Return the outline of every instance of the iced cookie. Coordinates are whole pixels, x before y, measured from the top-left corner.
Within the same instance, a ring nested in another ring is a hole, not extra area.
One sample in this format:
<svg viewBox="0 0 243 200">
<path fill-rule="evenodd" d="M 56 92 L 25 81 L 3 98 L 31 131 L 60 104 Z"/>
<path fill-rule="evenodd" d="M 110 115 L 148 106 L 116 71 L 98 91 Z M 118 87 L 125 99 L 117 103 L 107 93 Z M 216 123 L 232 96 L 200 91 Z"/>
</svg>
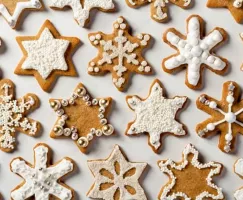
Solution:
<svg viewBox="0 0 243 200">
<path fill-rule="evenodd" d="M 146 167 L 148 163 L 136 162 L 129 162 L 126 157 L 120 149 L 118 145 L 116 145 L 113 151 L 110 156 L 106 159 L 102 160 L 92 160 L 88 161 L 88 165 L 92 173 L 95 178 L 95 182 L 90 189 L 87 195 L 88 197 L 93 199 L 112 200 L 148 200 L 143 189 L 139 183 L 139 179 Z"/>
<path fill-rule="evenodd" d="M 243 179 L 243 159 L 241 159 L 243 158 L 239 159 L 235 162 L 234 167 L 234 171 L 239 177 Z M 239 189 L 235 191 L 234 196 L 235 199 L 238 200 L 242 200 L 243 198 L 243 187 L 239 188 Z"/>
<path fill-rule="evenodd" d="M 71 159 L 67 157 L 61 160 L 53 165 L 50 164 L 52 159 L 51 153 L 51 149 L 46 144 L 38 143 L 34 148 L 34 165 L 32 165 L 20 157 L 16 158 L 11 162 L 10 167 L 12 172 L 18 175 L 25 180 L 11 192 L 11 200 L 21 200 L 29 199 L 32 197 L 37 200 L 40 199 L 44 199 L 46 200 L 55 198 L 53 199 L 65 200 L 69 200 L 74 199 L 74 190 L 69 187 L 70 186 L 65 185 L 61 179 L 68 174 L 70 174 L 74 169 L 74 163 Z"/>
<path fill-rule="evenodd" d="M 241 95 L 240 88 L 237 83 L 230 81 L 223 84 L 222 99 L 219 101 L 213 98 L 204 94 L 199 97 L 196 103 L 198 108 L 212 116 L 201 123 L 197 125 L 196 130 L 199 136 L 204 137 L 210 136 L 210 135 L 220 133 L 219 145 L 218 145 L 221 150 L 227 153 L 235 149 L 236 138 L 237 134 L 243 134 L 243 100 L 240 99 Z"/>
<path fill-rule="evenodd" d="M 22 36 L 16 38 L 19 45 L 23 53 L 23 57 L 18 65 L 15 70 L 15 74 L 22 75 L 33 75 L 36 79 L 43 90 L 47 92 L 51 90 L 55 83 L 58 76 L 77 76 L 76 70 L 72 61 L 72 56 L 76 49 L 80 43 L 80 39 L 73 37 L 65 37 L 60 35 L 52 23 L 47 19 L 36 36 Z"/>
<path fill-rule="evenodd" d="M 150 45 L 151 36 L 147 34 L 139 34 L 135 37 L 130 35 L 129 25 L 128 24 L 123 17 L 119 17 L 116 21 L 113 26 L 114 30 L 112 34 L 105 34 L 101 32 L 93 33 L 89 34 L 89 39 L 93 46 L 99 50 L 97 57 L 90 61 L 88 69 L 89 74 L 94 75 L 103 75 L 109 71 L 112 75 L 112 79 L 114 84 L 118 90 L 123 91 L 126 87 L 128 83 L 129 76 L 133 73 L 146 74 L 151 74 L 152 70 L 150 66 L 146 60 L 142 56 L 142 51 Z"/>
<path fill-rule="evenodd" d="M 196 15 L 191 15 L 187 20 L 187 35 L 182 34 L 173 28 L 167 30 L 164 34 L 163 41 L 178 52 L 164 59 L 162 65 L 164 71 L 171 74 L 183 69 L 186 68 L 186 85 L 192 89 L 200 89 L 202 85 L 202 77 L 204 68 L 208 68 L 213 72 L 220 75 L 224 74 L 227 70 L 228 66 L 228 61 L 225 59 L 215 55 L 214 48 L 215 48 L 224 43 L 227 38 L 227 33 L 221 28 L 216 28 L 212 31 L 206 36 L 203 34 L 205 33 L 204 28 L 205 25 L 203 20 L 200 16 Z"/>
<path fill-rule="evenodd" d="M 126 135 L 137 135 L 145 133 L 149 134 L 149 144 L 156 153 L 161 146 L 161 141 L 162 135 L 168 134 L 172 134 L 176 136 L 181 136 L 186 135 L 186 131 L 184 125 L 180 123 L 176 120 L 178 112 L 186 105 L 187 97 L 181 97 L 177 96 L 171 99 L 165 98 L 164 95 L 163 87 L 159 80 L 155 80 L 151 86 L 149 95 L 146 99 L 142 99 L 137 96 L 127 96 L 126 100 L 129 107 L 131 109 L 135 112 L 136 116 L 135 121 L 129 123 L 126 131 Z"/>
<path fill-rule="evenodd" d="M 170 159 L 166 160 L 160 161 L 158 163 L 160 170 L 164 173 L 169 176 L 169 181 L 161 190 L 159 194 L 158 199 L 163 200 L 169 200 L 185 199 L 197 200 L 208 199 L 217 200 L 224 199 L 224 196 L 222 192 L 222 188 L 218 187 L 212 180 L 214 176 L 218 176 L 221 172 L 223 167 L 220 163 L 213 162 L 209 162 L 204 164 L 199 162 L 198 158 L 200 153 L 195 149 L 196 148 L 189 143 L 184 150 L 182 156 L 182 162 L 175 162 Z"/>
</svg>

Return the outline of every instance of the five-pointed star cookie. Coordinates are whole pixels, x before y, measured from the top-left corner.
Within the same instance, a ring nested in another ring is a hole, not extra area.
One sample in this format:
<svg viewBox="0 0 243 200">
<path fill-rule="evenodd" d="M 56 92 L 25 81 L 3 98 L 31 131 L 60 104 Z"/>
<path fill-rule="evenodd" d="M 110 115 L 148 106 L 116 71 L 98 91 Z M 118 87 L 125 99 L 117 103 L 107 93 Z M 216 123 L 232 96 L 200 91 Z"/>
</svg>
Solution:
<svg viewBox="0 0 243 200">
<path fill-rule="evenodd" d="M 220 175 L 223 167 L 220 163 L 210 162 L 203 164 L 198 161 L 199 153 L 195 148 L 195 147 L 190 144 L 184 149 L 182 156 L 182 162 L 175 162 L 170 159 L 157 162 L 160 168 L 163 173 L 167 174 L 170 180 L 161 190 L 158 199 L 163 200 L 189 199 L 194 200 L 211 199 L 215 200 L 224 199 L 224 196 L 222 192 L 222 188 L 219 187 L 212 182 L 212 178 L 217 175 Z"/>
<path fill-rule="evenodd" d="M 20 200 L 30 199 L 31 197 L 35 197 L 35 199 L 43 199 L 47 200 L 54 196 L 61 200 L 69 200 L 74 199 L 74 190 L 69 187 L 62 182 L 61 178 L 70 173 L 74 170 L 74 163 L 71 159 L 67 157 L 61 160 L 54 165 L 50 165 L 51 157 L 51 149 L 46 144 L 38 143 L 34 148 L 34 165 L 30 164 L 20 157 L 16 158 L 11 162 L 10 167 L 12 172 L 18 175 L 25 180 L 11 192 L 11 200 Z"/>
<path fill-rule="evenodd" d="M 146 167 L 148 163 L 134 162 L 129 162 L 124 155 L 120 149 L 117 144 L 108 159 L 102 160 L 92 160 L 88 161 L 88 165 L 92 173 L 95 178 L 95 182 L 92 186 L 87 195 L 88 197 L 96 199 L 111 200 L 147 200 L 146 196 L 143 189 L 139 183 L 139 179 Z"/>
<path fill-rule="evenodd" d="M 243 179 L 243 159 L 241 158 L 237 160 L 234 165 L 234 171 L 239 177 Z M 243 198 L 243 187 L 239 188 L 239 189 L 235 191 L 234 196 L 235 199 L 238 200 L 242 200 Z"/>
<path fill-rule="evenodd" d="M 218 46 L 224 42 L 227 38 L 227 34 L 224 30 L 220 28 L 216 28 L 206 36 L 204 38 L 204 21 L 200 16 L 196 15 L 191 15 L 187 20 L 187 35 L 185 36 L 173 28 L 167 30 L 164 34 L 163 38 L 166 43 L 178 52 L 168 57 L 163 60 L 162 66 L 165 72 L 169 73 L 173 73 L 183 69 L 186 67 L 187 71 L 185 84 L 192 89 L 197 89 L 201 88 L 202 82 L 202 74 L 205 67 L 209 69 L 213 72 L 217 74 L 224 74 L 228 67 L 228 62 L 226 59 L 219 57 L 214 54 L 214 48 Z"/>
<path fill-rule="evenodd" d="M 93 46 L 97 48 L 99 52 L 97 57 L 90 61 L 88 69 L 89 74 L 94 75 L 102 75 L 108 72 L 111 72 L 114 85 L 116 86 L 118 90 L 122 91 L 126 88 L 130 74 L 133 72 L 141 74 L 151 74 L 152 70 L 148 63 L 144 59 L 142 56 L 142 51 L 150 45 L 151 36 L 147 34 L 139 34 L 135 37 L 131 36 L 129 32 L 129 26 L 123 17 L 119 17 L 113 26 L 114 30 L 112 34 L 105 34 L 101 32 L 93 33 L 89 34 L 89 39 Z"/>
<path fill-rule="evenodd" d="M 167 4 L 172 3 L 170 4 L 174 4 L 180 7 L 185 9 L 190 7 L 191 5 L 192 0 L 126 0 L 127 4 L 131 7 L 136 8 L 149 3 L 151 4 L 151 18 L 156 21 L 159 22 L 165 22 L 169 20 L 168 8 Z"/>
<path fill-rule="evenodd" d="M 239 23 L 241 23 L 243 19 L 243 1 L 241 0 L 208 0 L 207 3 L 207 7 L 212 8 L 228 8 L 228 9 L 231 13 L 235 20 L 236 21 Z"/>
<path fill-rule="evenodd" d="M 74 18 L 80 26 L 84 27 L 85 25 L 89 23 L 90 14 L 91 10 L 96 9 L 97 9 L 104 12 L 110 12 L 115 10 L 115 6 L 113 2 L 113 0 L 50 0 L 50 7 L 54 9 L 65 9 L 63 8 L 68 7 L 72 8 L 74 14 Z"/>
<path fill-rule="evenodd" d="M 230 81 L 223 84 L 222 99 L 219 101 L 215 99 L 204 94 L 199 97 L 197 101 L 197 107 L 201 110 L 212 116 L 203 122 L 197 125 L 196 130 L 199 136 L 204 137 L 209 136 L 213 134 L 220 133 L 219 145 L 218 145 L 221 150 L 227 153 L 231 151 L 235 148 L 235 142 L 237 134 L 243 134 L 243 100 L 240 100 L 240 88 L 237 83 L 233 82 L 234 81 Z"/>
<path fill-rule="evenodd" d="M 149 144 L 156 153 L 161 145 L 160 141 L 162 134 L 173 134 L 176 136 L 182 136 L 186 134 L 184 127 L 184 125 L 180 124 L 176 119 L 178 111 L 182 109 L 187 101 L 187 97 L 181 97 L 177 96 L 172 99 L 168 99 L 163 96 L 163 87 L 159 80 L 156 80 L 152 83 L 149 96 L 145 99 L 142 99 L 137 96 L 129 96 L 126 98 L 129 107 L 136 113 L 136 118 L 134 122 L 129 123 L 127 128 L 126 135 L 136 135 L 144 133 L 149 133 Z"/>
<path fill-rule="evenodd" d="M 88 93 L 83 84 L 80 83 L 76 88 L 69 99 L 50 99 L 50 104 L 53 109 L 57 114 L 58 118 L 52 130 L 50 135 L 52 138 L 65 137 L 69 137 L 74 141 L 81 151 L 85 153 L 90 143 L 94 138 L 95 136 L 99 137 L 103 135 L 108 136 L 113 134 L 114 130 L 113 126 L 108 123 L 107 117 L 109 112 L 111 108 L 112 100 L 111 98 L 106 98 L 96 99 L 91 97 Z"/>
<path fill-rule="evenodd" d="M 46 20 L 46 21 L 41 28 L 37 36 L 31 36 L 17 37 L 17 41 L 24 55 L 22 59 L 16 68 L 14 73 L 21 75 L 34 75 L 36 78 L 39 84 L 44 91 L 50 91 L 56 80 L 58 76 L 62 75 L 65 76 L 77 76 L 76 71 L 74 65 L 72 61 L 72 55 L 78 46 L 80 42 L 79 38 L 71 37 L 67 37 L 61 36 L 50 21 Z"/>
<path fill-rule="evenodd" d="M 26 134 L 31 136 L 35 136 L 39 133 L 40 129 L 40 124 L 32 119 L 27 117 L 29 113 L 39 107 L 39 100 L 37 96 L 33 94 L 27 94 L 23 97 L 16 100 L 15 97 L 15 87 L 12 81 L 7 79 L 0 80 L 0 148 L 2 151 L 9 152 L 14 150 L 15 146 L 15 136 L 16 132 L 22 132 Z"/>
<path fill-rule="evenodd" d="M 42 6 L 41 0 L 0 0 L 0 15 L 2 15 L 6 20 L 12 28 L 16 28 L 19 22 L 19 19 L 24 10 L 39 10 L 43 7 Z"/>
</svg>

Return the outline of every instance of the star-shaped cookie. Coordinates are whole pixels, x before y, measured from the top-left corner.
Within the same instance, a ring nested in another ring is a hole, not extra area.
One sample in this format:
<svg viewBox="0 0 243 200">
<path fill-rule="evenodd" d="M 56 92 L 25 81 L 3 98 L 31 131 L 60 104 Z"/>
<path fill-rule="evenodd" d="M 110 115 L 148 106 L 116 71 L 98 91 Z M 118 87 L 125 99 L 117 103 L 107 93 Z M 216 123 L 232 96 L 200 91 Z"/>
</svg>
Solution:
<svg viewBox="0 0 243 200">
<path fill-rule="evenodd" d="M 128 105 L 136 114 L 136 118 L 134 122 L 129 123 L 126 131 L 126 135 L 136 135 L 144 133 L 148 133 L 149 137 L 149 144 L 156 153 L 161 145 L 160 140 L 161 142 L 161 136 L 165 134 L 173 134 L 176 136 L 182 136 L 186 134 L 185 127 L 180 123 L 176 120 L 177 114 L 185 105 L 188 97 L 181 97 L 177 96 L 172 99 L 168 99 L 163 96 L 163 87 L 159 80 L 156 80 L 152 83 L 149 95 L 146 99 L 142 99 L 137 96 L 127 96 L 126 100 L 127 100 Z"/>
<path fill-rule="evenodd" d="M 168 175 L 169 181 L 161 190 L 157 199 L 164 200 L 188 199 L 195 200 L 210 199 L 217 200 L 224 199 L 224 196 L 222 192 L 222 189 L 212 182 L 212 178 L 217 175 L 220 175 L 223 167 L 220 163 L 210 162 L 203 164 L 198 161 L 199 153 L 192 144 L 188 144 L 185 148 L 182 155 L 182 162 L 175 162 L 170 159 L 161 161 L 158 162 L 159 167 L 162 172 Z"/>
<path fill-rule="evenodd" d="M 207 7 L 212 8 L 226 8 L 230 11 L 236 22 L 241 23 L 243 19 L 243 1 L 241 0 L 208 0 L 207 3 Z"/>
<path fill-rule="evenodd" d="M 76 76 L 77 74 L 74 65 L 72 61 L 72 56 L 76 49 L 79 45 L 80 41 L 78 38 L 72 37 L 67 37 L 61 36 L 50 21 L 46 19 L 46 21 L 41 28 L 37 36 L 23 36 L 16 38 L 19 45 L 24 55 L 20 62 L 15 70 L 15 74 L 22 75 L 33 75 L 36 79 L 43 90 L 47 92 L 51 90 L 58 76 Z"/>
<path fill-rule="evenodd" d="M 146 196 L 143 189 L 139 183 L 139 179 L 146 167 L 148 163 L 136 162 L 129 162 L 124 155 L 120 149 L 118 145 L 116 145 L 112 153 L 107 159 L 103 160 L 92 160 L 88 161 L 88 165 L 92 173 L 95 178 L 95 182 L 90 189 L 87 195 L 90 198 L 96 199 L 111 200 L 147 200 Z"/>
<path fill-rule="evenodd" d="M 227 153 L 231 151 L 235 148 L 235 142 L 237 134 L 243 134 L 243 100 L 240 99 L 240 88 L 237 83 L 231 81 L 227 81 L 223 86 L 222 97 L 220 101 L 216 100 L 213 98 L 204 94 L 199 97 L 197 101 L 197 107 L 201 110 L 212 116 L 201 123 L 197 125 L 196 130 L 199 136 L 204 137 L 210 136 L 210 135 L 218 133 L 220 134 L 219 145 L 218 145 L 221 150 Z"/>
<path fill-rule="evenodd" d="M 6 20 L 12 28 L 16 28 L 19 23 L 19 20 L 24 10 L 38 10 L 42 9 L 42 5 L 41 0 L 0 0 L 0 15 L 2 15 Z"/>
<path fill-rule="evenodd" d="M 152 70 L 148 63 L 142 56 L 142 51 L 149 46 L 151 38 L 150 34 L 138 34 L 136 38 L 130 35 L 129 26 L 123 17 L 119 17 L 116 21 L 113 26 L 114 30 L 112 34 L 105 34 L 101 32 L 93 33 L 89 34 L 89 39 L 93 46 L 97 48 L 99 52 L 96 58 L 90 61 L 88 69 L 89 74 L 94 75 L 103 75 L 109 71 L 112 75 L 112 79 L 114 84 L 119 91 L 123 91 L 127 87 L 129 77 L 133 71 L 133 73 L 146 74 L 151 74 Z"/>
<path fill-rule="evenodd" d="M 237 160 L 234 165 L 234 171 L 242 180 L 243 178 L 243 159 L 241 158 Z M 238 200 L 242 200 L 243 198 L 243 187 L 239 188 L 239 189 L 235 191 L 234 196 L 235 199 Z"/>
<path fill-rule="evenodd" d="M 50 134 L 52 138 L 66 137 L 70 138 L 74 141 L 81 151 L 85 153 L 89 145 L 95 136 L 99 137 L 103 135 L 108 136 L 113 134 L 114 130 L 113 126 L 108 123 L 107 117 L 109 112 L 111 108 L 112 100 L 111 98 L 104 98 L 96 99 L 91 97 L 88 93 L 83 84 L 80 83 L 76 88 L 69 99 L 50 99 L 50 104 L 53 109 L 57 114 L 58 118 Z"/>
</svg>

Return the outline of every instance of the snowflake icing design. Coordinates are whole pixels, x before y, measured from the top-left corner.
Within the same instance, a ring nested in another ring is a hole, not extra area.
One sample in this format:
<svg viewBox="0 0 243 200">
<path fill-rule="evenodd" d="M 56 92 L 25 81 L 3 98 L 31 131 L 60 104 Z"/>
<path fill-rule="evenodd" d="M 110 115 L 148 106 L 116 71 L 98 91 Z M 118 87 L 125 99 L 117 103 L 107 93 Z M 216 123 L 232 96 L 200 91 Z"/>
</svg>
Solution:
<svg viewBox="0 0 243 200">
<path fill-rule="evenodd" d="M 198 108 L 205 112 L 206 112 L 212 116 L 211 118 L 198 125 L 196 129 L 199 136 L 205 137 L 214 133 L 221 132 L 221 137 L 219 141 L 219 148 L 223 151 L 228 153 L 232 150 L 235 144 L 235 136 L 239 133 L 243 134 L 243 121 L 242 117 L 243 109 L 243 101 L 238 102 L 239 94 L 239 86 L 234 82 L 229 81 L 225 83 L 223 87 L 223 93 L 222 100 L 218 101 L 209 96 L 203 95 L 198 99 L 197 104 Z"/>
<path fill-rule="evenodd" d="M 177 136 L 182 136 L 186 134 L 186 132 L 183 128 L 183 125 L 176 121 L 176 115 L 179 110 L 183 108 L 187 100 L 187 97 L 176 97 L 172 99 L 168 99 L 163 96 L 163 88 L 161 83 L 157 80 L 155 80 L 151 87 L 150 93 L 148 99 L 142 100 L 137 96 L 127 96 L 127 102 L 129 106 L 136 114 L 136 120 L 128 125 L 128 129 L 126 132 L 127 135 L 135 135 L 140 134 L 145 132 L 149 134 L 150 139 L 149 142 L 153 149 L 154 150 L 158 150 L 161 145 L 160 140 L 162 134 L 168 133 L 172 133 Z"/>
<path fill-rule="evenodd" d="M 164 35 L 164 41 L 172 47 L 177 49 L 178 53 L 164 59 L 162 65 L 165 72 L 172 73 L 178 69 L 183 69 L 187 64 L 187 72 L 186 83 L 190 88 L 194 89 L 200 87 L 201 81 L 201 76 L 202 70 L 204 66 L 208 68 L 212 71 L 218 74 L 223 74 L 227 70 L 228 64 L 227 60 L 220 57 L 216 56 L 212 53 L 213 49 L 220 44 L 226 39 L 226 32 L 220 28 L 216 28 L 205 37 L 201 40 L 201 36 L 203 33 L 203 19 L 197 15 L 193 15 L 187 19 L 188 24 L 187 29 L 188 34 L 185 36 L 178 32 L 174 29 L 169 29 Z"/>
<path fill-rule="evenodd" d="M 115 200 L 118 195 L 118 199 L 123 200 L 131 199 L 136 200 L 147 200 L 146 196 L 143 189 L 140 185 L 138 180 L 148 163 L 142 163 L 128 162 L 121 151 L 118 145 L 116 145 L 112 153 L 108 159 L 104 160 L 97 160 L 88 161 L 89 167 L 95 177 L 95 182 L 87 196 L 91 198 L 97 198 L 107 200 Z"/>
<path fill-rule="evenodd" d="M 57 197 L 61 200 L 69 200 L 73 198 L 73 191 L 68 187 L 65 184 L 61 183 L 60 178 L 69 173 L 73 171 L 74 165 L 73 161 L 69 158 L 62 159 L 61 161 L 54 165 L 50 166 L 49 165 L 50 148 L 44 144 L 39 144 L 34 148 L 35 160 L 35 164 L 33 167 L 21 158 L 14 159 L 11 163 L 11 171 L 15 173 L 24 178 L 25 182 L 18 186 L 11 192 L 11 196 L 13 200 L 27 199 L 33 196 L 37 199 L 47 200 L 50 199 L 50 195 Z"/>
<path fill-rule="evenodd" d="M 87 22 L 89 21 L 90 11 L 95 8 L 96 8 L 102 11 L 107 11 L 114 10 L 115 8 L 113 1 L 113 0 L 69 0 L 51 0 L 50 7 L 53 8 L 57 8 L 61 9 L 65 7 L 71 7 L 73 11 L 75 20 L 77 21 L 80 26 L 84 27 Z"/>
<path fill-rule="evenodd" d="M 0 96 L 0 149 L 4 151 L 10 151 L 14 149 L 15 138 L 14 135 L 16 131 L 20 131 L 32 136 L 36 135 L 39 130 L 39 123 L 33 120 L 26 117 L 25 116 L 27 113 L 39 106 L 39 102 L 38 97 L 33 94 L 28 94 L 20 99 L 14 101 L 14 84 L 9 80 L 4 79 L 0 81 L 0 91 L 1 89 Z"/>
<path fill-rule="evenodd" d="M 241 179 L 243 176 L 243 159 L 241 158 L 237 160 L 234 165 L 234 171 Z M 236 200 L 242 200 L 243 198 L 243 189 L 242 187 L 240 188 L 239 189 L 235 191 L 234 196 Z"/>
<path fill-rule="evenodd" d="M 113 34 L 109 35 L 100 32 L 94 33 L 89 34 L 89 38 L 91 42 L 95 47 L 99 49 L 99 55 L 89 63 L 88 71 L 92 75 L 104 74 L 105 72 L 110 71 L 113 77 L 113 82 L 118 90 L 123 90 L 127 82 L 128 77 L 130 72 L 134 72 L 142 74 L 151 74 L 152 70 L 148 63 L 144 59 L 141 54 L 141 51 L 149 45 L 151 38 L 151 36 L 147 34 L 138 34 L 137 37 L 132 37 L 129 33 L 129 27 L 127 23 L 123 17 L 119 17 L 114 24 L 114 30 Z"/>
</svg>

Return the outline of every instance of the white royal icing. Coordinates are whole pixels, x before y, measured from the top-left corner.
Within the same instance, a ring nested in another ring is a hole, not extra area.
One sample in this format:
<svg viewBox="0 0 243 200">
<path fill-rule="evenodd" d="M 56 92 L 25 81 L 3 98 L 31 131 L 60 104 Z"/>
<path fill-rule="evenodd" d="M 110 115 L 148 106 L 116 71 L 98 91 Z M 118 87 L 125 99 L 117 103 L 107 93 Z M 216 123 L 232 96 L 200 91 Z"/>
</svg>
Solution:
<svg viewBox="0 0 243 200">
<path fill-rule="evenodd" d="M 127 133 L 132 135 L 139 134 L 146 132 L 149 133 L 150 139 L 150 143 L 156 150 L 161 146 L 160 139 L 161 134 L 166 133 L 172 133 L 175 135 L 184 135 L 187 133 L 183 129 L 183 125 L 175 120 L 176 114 L 178 110 L 182 108 L 187 99 L 186 97 L 176 97 L 173 99 L 166 99 L 163 95 L 163 89 L 158 82 L 155 82 L 152 87 L 150 95 L 147 99 L 142 101 L 138 97 L 134 96 L 128 99 L 127 102 L 131 108 L 135 111 L 136 115 L 136 119 L 134 123 L 130 127 Z"/>
<path fill-rule="evenodd" d="M 134 200 L 147 200 L 146 196 L 143 189 L 139 183 L 139 179 L 142 173 L 147 165 L 147 163 L 142 163 L 128 162 L 122 153 L 117 145 L 116 145 L 110 157 L 106 160 L 99 160 L 97 161 L 93 160 L 88 162 L 89 167 L 93 174 L 95 178 L 95 183 L 90 191 L 87 196 L 91 198 L 95 198 L 107 200 L 113 200 L 115 192 L 118 190 L 120 191 L 120 198 L 118 199 L 125 200 L 129 199 Z M 105 170 L 112 174 L 113 178 L 112 180 L 106 176 L 102 175 L 101 170 Z M 101 185 L 107 183 L 113 184 L 112 186 L 105 190 L 100 190 Z M 131 195 L 126 188 L 125 189 L 126 185 L 134 189 L 136 193 Z M 130 176 L 126 176 L 126 173 L 135 168 L 135 173 Z M 120 172 L 119 174 L 115 168 L 115 163 L 119 166 Z"/>
<path fill-rule="evenodd" d="M 212 177 L 215 175 L 220 174 L 221 168 L 222 168 L 221 164 L 213 162 L 208 162 L 210 163 L 203 164 L 198 161 L 199 152 L 197 151 L 193 145 L 189 144 L 190 145 L 187 145 L 183 152 L 183 160 L 184 161 L 179 164 L 177 164 L 173 161 L 169 159 L 166 161 L 161 161 L 159 164 L 160 170 L 165 173 L 169 175 L 171 182 L 164 187 L 162 192 L 160 196 L 160 200 L 174 200 L 180 197 L 185 198 L 183 199 L 188 200 L 192 199 L 185 194 L 186 193 L 180 192 L 170 194 L 172 189 L 176 184 L 177 178 L 173 173 L 170 168 L 175 169 L 180 171 L 185 170 L 186 170 L 186 166 L 187 166 L 189 162 L 188 160 L 188 156 L 193 153 L 193 159 L 192 157 L 191 164 L 196 168 L 201 169 L 212 168 L 209 173 L 206 179 L 207 183 L 208 186 L 216 190 L 217 190 L 217 195 L 211 194 L 207 191 L 204 191 L 195 198 L 195 200 L 212 199 L 217 200 L 225 198 L 222 192 L 222 188 L 219 187 L 212 182 Z M 189 185 L 186 187 L 190 187 Z"/>
<path fill-rule="evenodd" d="M 236 174 L 242 177 L 243 177 L 243 159 L 241 158 L 242 159 L 238 159 L 234 165 L 234 169 Z M 243 198 L 243 188 L 241 188 L 237 190 L 234 194 L 235 199 L 238 200 L 242 200 Z"/>
<path fill-rule="evenodd" d="M 88 19 L 89 19 L 90 11 L 90 10 L 94 8 L 98 8 L 104 10 L 109 10 L 114 9 L 114 7 L 113 0 L 83 0 L 81 5 L 81 1 L 79 0 L 51 0 L 50 5 L 52 7 L 60 8 L 64 8 L 65 6 L 69 6 L 72 8 L 74 15 L 75 20 L 77 21 L 79 25 L 83 27 Z"/>
<path fill-rule="evenodd" d="M 61 200 L 67 200 L 72 199 L 72 191 L 66 187 L 58 183 L 59 179 L 73 170 L 73 164 L 70 160 L 64 159 L 57 164 L 53 166 L 47 166 L 48 153 L 48 149 L 45 145 L 41 145 L 34 148 L 35 158 L 35 165 L 33 168 L 27 164 L 24 160 L 19 159 L 15 159 L 11 164 L 11 170 L 15 173 L 20 175 L 25 181 L 23 185 L 19 187 L 11 193 L 12 199 L 17 200 L 22 200 L 30 198 L 34 195 L 36 200 L 49 200 L 51 195 L 53 195 Z"/>
<path fill-rule="evenodd" d="M 243 4 L 243 0 L 234 0 L 233 6 L 236 8 L 241 8 Z"/>
<path fill-rule="evenodd" d="M 26 59 L 22 65 L 22 69 L 32 69 L 37 70 L 43 79 L 47 79 L 53 70 L 61 70 L 65 71 L 69 69 L 68 68 L 65 58 L 65 53 L 70 43 L 68 40 L 60 39 L 55 39 L 52 34 L 48 28 L 45 28 L 41 34 L 40 38 L 37 40 L 27 41 L 23 41 L 22 44 L 28 54 Z"/>
<path fill-rule="evenodd" d="M 13 15 L 10 14 L 5 6 L 5 5 L 0 3 L 0 13 L 7 21 L 11 27 L 15 27 L 18 19 L 21 14 L 22 13 L 24 9 L 40 9 L 42 6 L 41 2 L 38 0 L 28 0 L 30 1 L 22 2 L 18 2 L 16 5 L 15 11 L 14 11 Z"/>
<path fill-rule="evenodd" d="M 223 41 L 223 36 L 219 30 L 215 30 L 209 34 L 209 35 L 202 39 L 200 37 L 201 34 L 199 18 L 195 16 L 189 19 L 188 26 L 188 32 L 187 36 L 185 40 L 180 37 L 172 32 L 168 32 L 166 36 L 167 40 L 169 41 L 171 45 L 175 46 L 179 50 L 179 55 L 172 57 L 165 61 L 164 65 L 167 69 L 171 70 L 183 65 L 187 64 L 187 80 L 190 85 L 195 86 L 199 83 L 200 77 L 200 71 L 203 63 L 214 70 L 221 71 L 226 67 L 225 61 L 214 55 L 209 52 L 218 44 Z"/>
</svg>

